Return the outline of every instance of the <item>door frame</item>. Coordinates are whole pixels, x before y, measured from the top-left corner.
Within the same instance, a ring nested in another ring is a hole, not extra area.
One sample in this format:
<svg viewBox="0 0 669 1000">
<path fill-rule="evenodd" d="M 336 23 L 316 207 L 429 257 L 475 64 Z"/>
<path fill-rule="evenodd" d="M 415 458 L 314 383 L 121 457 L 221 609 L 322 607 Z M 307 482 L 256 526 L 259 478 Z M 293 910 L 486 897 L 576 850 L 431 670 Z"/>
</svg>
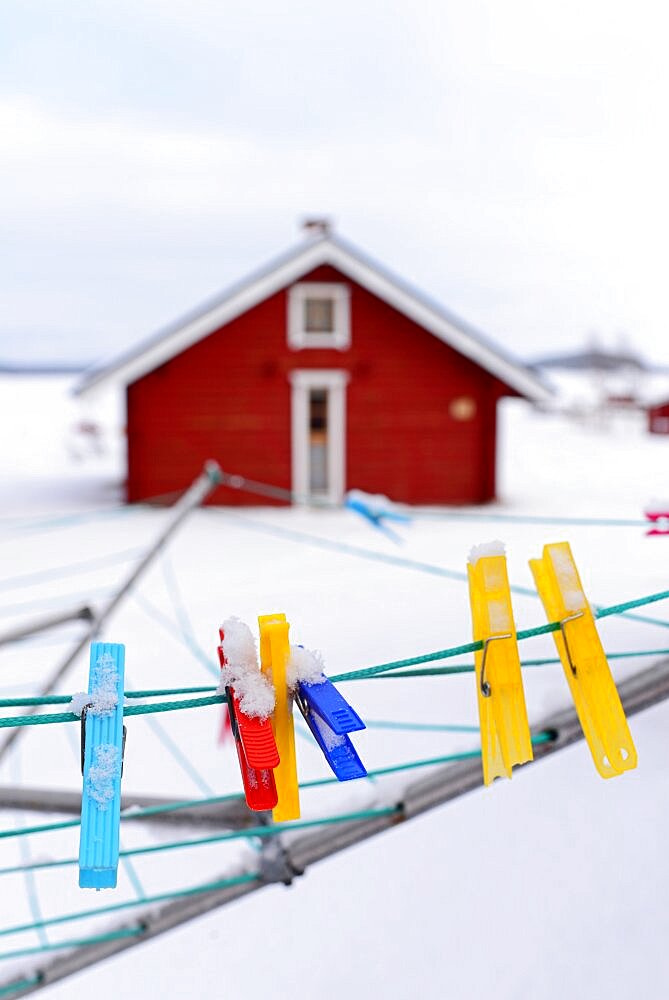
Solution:
<svg viewBox="0 0 669 1000">
<path fill-rule="evenodd" d="M 291 432 L 292 488 L 297 503 L 310 501 L 309 472 L 309 390 L 314 389 L 325 389 L 328 394 L 327 466 L 328 474 L 328 492 L 317 496 L 331 503 L 342 503 L 346 482 L 346 386 L 350 377 L 347 371 L 330 369 L 299 369 L 289 373 L 291 388 Z"/>
</svg>

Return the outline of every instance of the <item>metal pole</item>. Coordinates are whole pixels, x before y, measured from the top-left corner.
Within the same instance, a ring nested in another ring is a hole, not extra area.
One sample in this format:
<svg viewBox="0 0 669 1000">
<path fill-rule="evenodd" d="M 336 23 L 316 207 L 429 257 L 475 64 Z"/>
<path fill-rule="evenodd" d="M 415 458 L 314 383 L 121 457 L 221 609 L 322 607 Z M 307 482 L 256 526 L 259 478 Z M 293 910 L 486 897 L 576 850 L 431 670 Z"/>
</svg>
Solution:
<svg viewBox="0 0 669 1000">
<path fill-rule="evenodd" d="M 201 504 L 204 500 L 220 482 L 220 469 L 216 461 L 205 462 L 204 470 L 172 508 L 173 513 L 168 523 L 116 593 L 95 617 L 89 628 L 63 662 L 48 679 L 40 692 L 40 696 L 44 696 L 52 692 L 61 678 L 69 669 L 80 654 L 98 633 L 104 623 L 188 515 Z M 13 728 L 0 746 L 0 761 L 24 731 L 24 727 Z M 36 706 L 24 714 L 36 714 Z"/>
<path fill-rule="evenodd" d="M 284 836 L 281 842 L 283 857 L 295 875 L 303 872 L 308 865 L 331 856 L 390 828 L 482 786 L 481 760 L 468 760 L 440 768 L 427 778 L 412 782 L 407 787 L 393 814 L 324 827 L 314 834 Z M 140 913 L 134 921 L 126 921 L 108 928 L 110 932 L 129 930 L 138 932 L 130 936 L 75 948 L 67 954 L 37 967 L 30 977 L 16 976 L 0 985 L 7 992 L 16 983 L 12 998 L 27 995 L 75 973 L 272 883 L 266 874 L 251 882 L 172 902 Z M 669 698 L 669 658 L 662 661 L 621 683 L 618 689 L 627 714 L 631 715 Z M 522 766 L 528 767 L 584 738 L 575 711 L 572 707 L 554 713 L 533 729 L 533 735 L 549 732 L 553 739 L 536 745 L 534 761 Z M 229 878 L 244 872 L 237 870 L 218 877 Z M 286 881 L 282 870 L 277 873 L 276 881 Z"/>
<path fill-rule="evenodd" d="M 92 622 L 96 619 L 93 610 L 86 605 L 68 612 L 62 612 L 13 629 L 0 635 L 0 646 L 18 641 L 28 636 L 39 633 L 68 622 L 78 620 Z"/>
</svg>

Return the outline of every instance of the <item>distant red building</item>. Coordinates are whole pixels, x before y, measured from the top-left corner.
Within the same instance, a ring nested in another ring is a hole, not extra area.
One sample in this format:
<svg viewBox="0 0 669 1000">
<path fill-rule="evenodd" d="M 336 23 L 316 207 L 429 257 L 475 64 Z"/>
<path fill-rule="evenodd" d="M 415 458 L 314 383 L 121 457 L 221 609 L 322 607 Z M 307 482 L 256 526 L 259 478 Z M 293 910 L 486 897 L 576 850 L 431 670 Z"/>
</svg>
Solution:
<svg viewBox="0 0 669 1000">
<path fill-rule="evenodd" d="M 669 434 L 669 400 L 648 407 L 648 429 L 650 433 L 661 434 Z"/>
<path fill-rule="evenodd" d="M 77 391 L 84 396 L 116 383 L 127 391 L 128 500 L 133 502 L 183 488 L 196 476 L 206 458 L 215 458 L 225 470 L 288 489 L 300 497 L 316 496 L 337 501 L 352 487 L 411 504 L 482 503 L 495 497 L 496 409 L 500 397 L 519 395 L 541 403 L 550 394 L 538 377 L 461 322 L 327 230 L 105 368 L 87 374 Z M 224 504 L 258 503 L 258 497 L 220 487 L 213 501 Z"/>
</svg>

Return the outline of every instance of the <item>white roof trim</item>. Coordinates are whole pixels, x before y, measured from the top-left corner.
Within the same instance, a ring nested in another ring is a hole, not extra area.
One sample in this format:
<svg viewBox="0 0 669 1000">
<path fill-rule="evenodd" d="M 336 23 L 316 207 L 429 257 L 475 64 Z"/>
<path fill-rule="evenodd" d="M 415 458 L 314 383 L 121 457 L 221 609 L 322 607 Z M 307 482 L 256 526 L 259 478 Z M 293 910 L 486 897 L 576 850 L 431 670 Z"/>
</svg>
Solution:
<svg viewBox="0 0 669 1000">
<path fill-rule="evenodd" d="M 145 347 L 85 376 L 75 392 L 83 397 L 110 383 L 128 385 L 185 350 L 190 346 L 296 281 L 310 271 L 323 264 L 329 264 L 430 332 L 459 353 L 470 359 L 524 396 L 536 401 L 548 401 L 553 394 L 532 371 L 508 358 L 467 328 L 394 278 L 359 256 L 335 238 L 328 237 L 309 244 L 249 282 L 234 289 L 227 297 L 150 342 Z"/>
</svg>

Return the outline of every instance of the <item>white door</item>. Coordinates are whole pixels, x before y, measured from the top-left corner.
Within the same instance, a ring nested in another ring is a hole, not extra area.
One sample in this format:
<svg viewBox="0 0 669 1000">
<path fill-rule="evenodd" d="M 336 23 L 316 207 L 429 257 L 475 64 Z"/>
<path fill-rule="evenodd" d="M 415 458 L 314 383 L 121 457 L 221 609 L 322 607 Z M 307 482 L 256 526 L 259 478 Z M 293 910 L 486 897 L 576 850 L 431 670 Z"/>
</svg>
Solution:
<svg viewBox="0 0 669 1000">
<path fill-rule="evenodd" d="M 290 375 L 292 390 L 292 489 L 300 500 L 318 499 L 336 503 L 342 502 L 345 489 L 345 426 L 347 373 L 339 370 L 310 370 L 294 370 Z"/>
</svg>

